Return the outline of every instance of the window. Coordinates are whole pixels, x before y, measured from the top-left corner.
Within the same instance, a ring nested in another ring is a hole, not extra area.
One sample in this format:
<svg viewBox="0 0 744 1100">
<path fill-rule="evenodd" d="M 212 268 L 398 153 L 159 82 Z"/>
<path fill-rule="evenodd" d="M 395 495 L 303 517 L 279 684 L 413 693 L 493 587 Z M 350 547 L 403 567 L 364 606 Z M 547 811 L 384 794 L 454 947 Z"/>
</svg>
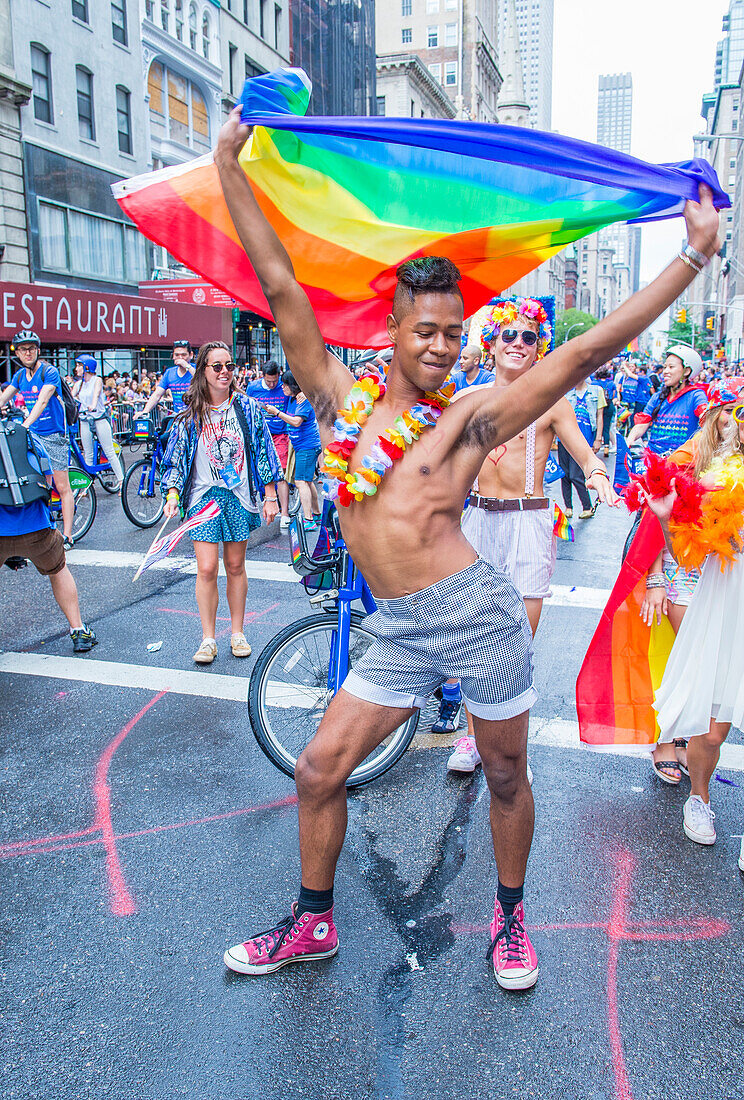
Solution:
<svg viewBox="0 0 744 1100">
<path fill-rule="evenodd" d="M 410 44 L 412 41 L 412 28 L 402 28 L 401 33 L 401 38 L 402 44 Z"/>
<path fill-rule="evenodd" d="M 264 0 L 258 0 L 259 14 L 259 34 L 262 39 L 265 37 L 265 21 Z"/>
<path fill-rule="evenodd" d="M 113 39 L 120 44 L 126 46 L 128 43 L 126 10 L 126 0 L 111 0 L 111 10 Z"/>
<path fill-rule="evenodd" d="M 169 21 L 170 17 L 169 4 L 169 0 L 161 0 L 161 11 L 160 16 L 162 29 L 167 33 L 169 30 Z"/>
<path fill-rule="evenodd" d="M 42 46 L 35 44 L 31 44 L 31 59 L 34 117 L 38 120 L 49 123 L 53 123 L 52 88 L 51 83 L 51 57 L 49 51 Z"/>
<path fill-rule="evenodd" d="M 79 136 L 86 140 L 95 141 L 95 127 L 93 93 L 93 78 L 91 73 L 82 66 L 76 66 L 77 105 L 79 128 Z"/>
<path fill-rule="evenodd" d="M 135 283 L 147 278 L 149 273 L 146 240 L 136 229 L 116 220 L 94 215 L 66 206 L 43 202 L 39 203 L 39 223 L 42 265 L 45 269 L 69 272 L 95 278 L 106 278 Z"/>
<path fill-rule="evenodd" d="M 148 81 L 149 109 L 151 113 L 155 113 L 159 115 L 164 115 L 163 100 L 163 68 L 161 62 L 153 62 L 150 68 L 148 76 Z"/>
<path fill-rule="evenodd" d="M 444 44 L 447 47 L 452 47 L 457 46 L 458 38 L 458 28 L 457 23 L 450 23 L 445 25 Z"/>
<path fill-rule="evenodd" d="M 428 66 L 429 71 L 434 79 L 441 84 L 442 76 L 442 67 L 441 63 L 435 63 Z"/>
<path fill-rule="evenodd" d="M 189 42 L 191 50 L 196 50 L 197 42 L 197 16 L 196 5 L 192 3 L 189 9 Z"/>
<path fill-rule="evenodd" d="M 210 151 L 210 128 L 206 102 L 198 88 L 184 77 L 166 68 L 159 62 L 152 62 L 148 76 L 149 109 L 154 130 L 170 140 L 200 153 Z"/>
<path fill-rule="evenodd" d="M 445 0 L 445 5 L 444 3 L 445 10 L 458 10 L 458 0 Z"/>
<path fill-rule="evenodd" d="M 175 32 L 178 41 L 183 42 L 183 0 L 175 0 Z"/>
<path fill-rule="evenodd" d="M 202 24 L 202 48 L 203 56 L 207 59 L 209 59 L 210 53 L 210 33 L 211 31 L 209 17 L 206 11 L 203 15 Z"/>
<path fill-rule="evenodd" d="M 410 17 L 412 14 L 412 0 L 401 0 L 401 17 Z"/>
<path fill-rule="evenodd" d="M 275 48 L 278 51 L 281 32 L 281 8 L 277 5 L 274 6 L 274 42 Z"/>
<path fill-rule="evenodd" d="M 429 26 L 427 29 L 427 44 L 428 48 L 436 48 L 439 44 L 439 26 Z"/>
<path fill-rule="evenodd" d="M 264 74 L 265 70 L 252 61 L 246 54 L 244 57 L 245 79 L 251 79 Z"/>
<path fill-rule="evenodd" d="M 440 0 L 426 0 L 426 14 L 438 13 L 440 9 Z"/>
<path fill-rule="evenodd" d="M 87 0 L 72 0 L 72 13 L 73 17 L 87 24 L 88 22 L 88 13 Z"/>
<path fill-rule="evenodd" d="M 415 117 L 416 111 L 415 105 L 415 101 L 412 99 L 410 102 L 410 117 Z"/>
<path fill-rule="evenodd" d="M 145 0 L 146 18 L 153 23 L 154 19 L 154 0 Z"/>
<path fill-rule="evenodd" d="M 118 145 L 120 152 L 131 154 L 132 150 L 131 117 L 130 94 L 128 90 L 121 86 L 117 86 L 116 93 L 117 128 L 118 132 Z"/>
<path fill-rule="evenodd" d="M 444 86 L 455 86 L 457 83 L 457 62 L 446 62 L 444 65 Z"/>
<path fill-rule="evenodd" d="M 376 98 L 377 116 L 385 116 L 385 96 L 378 95 Z"/>
<path fill-rule="evenodd" d="M 229 62 L 228 65 L 228 89 L 231 96 L 235 96 L 234 85 L 234 80 L 235 60 L 237 53 L 237 47 L 232 43 L 228 43 Z"/>
</svg>

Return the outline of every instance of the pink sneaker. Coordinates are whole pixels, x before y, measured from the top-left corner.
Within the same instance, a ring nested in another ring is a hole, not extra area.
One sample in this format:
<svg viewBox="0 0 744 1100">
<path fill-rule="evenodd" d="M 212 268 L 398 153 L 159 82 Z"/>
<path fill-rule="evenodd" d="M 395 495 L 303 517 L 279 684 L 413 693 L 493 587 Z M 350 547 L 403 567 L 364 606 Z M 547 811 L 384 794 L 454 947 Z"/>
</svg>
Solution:
<svg viewBox="0 0 744 1100">
<path fill-rule="evenodd" d="M 290 963 L 325 959 L 334 956 L 338 950 L 338 936 L 333 920 L 333 908 L 322 914 L 305 913 L 296 920 L 293 913 L 273 928 L 257 934 L 248 941 L 229 948 L 224 955 L 224 962 L 232 970 L 242 974 L 261 975 L 271 973 Z"/>
<path fill-rule="evenodd" d="M 530 988 L 535 985 L 538 977 L 538 967 L 536 954 L 524 926 L 524 910 L 521 902 L 516 906 L 512 917 L 505 918 L 498 899 L 495 904 L 494 920 L 491 925 L 492 943 L 487 956 L 492 957 L 495 976 L 498 983 L 502 988 L 509 990 L 521 990 Z"/>
</svg>

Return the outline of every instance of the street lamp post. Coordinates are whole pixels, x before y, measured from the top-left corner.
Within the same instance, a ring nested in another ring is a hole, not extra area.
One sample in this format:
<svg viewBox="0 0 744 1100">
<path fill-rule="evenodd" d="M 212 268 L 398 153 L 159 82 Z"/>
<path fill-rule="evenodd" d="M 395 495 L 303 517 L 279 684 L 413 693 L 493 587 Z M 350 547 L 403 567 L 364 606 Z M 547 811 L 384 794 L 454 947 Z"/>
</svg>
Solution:
<svg viewBox="0 0 744 1100">
<path fill-rule="evenodd" d="M 575 328 L 582 328 L 586 326 L 586 322 L 578 322 L 570 326 L 567 332 L 563 342 L 568 342 L 570 335 L 571 331 Z"/>
</svg>

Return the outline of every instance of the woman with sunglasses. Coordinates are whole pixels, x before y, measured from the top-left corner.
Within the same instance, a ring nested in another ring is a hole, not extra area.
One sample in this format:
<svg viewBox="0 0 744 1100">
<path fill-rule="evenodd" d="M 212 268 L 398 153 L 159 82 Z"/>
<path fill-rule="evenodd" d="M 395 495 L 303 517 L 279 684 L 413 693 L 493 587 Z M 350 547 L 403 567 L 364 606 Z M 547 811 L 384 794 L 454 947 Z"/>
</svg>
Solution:
<svg viewBox="0 0 744 1100">
<path fill-rule="evenodd" d="M 645 502 L 661 523 L 670 553 L 684 556 L 693 563 L 702 558 L 701 574 L 694 597 L 678 631 L 654 704 L 662 740 L 688 739 L 687 760 L 692 792 L 684 807 L 684 834 L 699 845 L 712 845 L 717 840 L 708 788 L 720 756 L 720 748 L 731 728 L 744 726 L 744 513 L 741 506 L 744 495 L 744 405 L 737 404 L 729 424 L 723 430 L 721 443 L 701 480 L 712 490 L 700 524 L 687 530 L 671 521 L 676 496 L 673 480 L 671 493 L 657 499 L 645 498 Z M 717 532 L 730 523 L 738 533 L 721 544 Z"/>
<path fill-rule="evenodd" d="M 683 569 L 666 547 L 649 568 L 646 584 L 646 594 L 640 609 L 640 616 L 647 625 L 660 624 L 662 615 L 666 615 L 673 630 L 677 635 L 701 574 L 698 569 Z M 671 455 L 669 459 L 699 480 L 708 469 L 722 444 L 722 439 L 731 422 L 733 411 L 739 399 L 739 386 L 731 382 L 727 385 L 710 387 L 707 406 L 702 409 L 701 428 L 686 444 Z M 651 755 L 652 769 L 662 781 L 670 785 L 680 785 L 683 770 L 687 775 L 686 741 L 680 738 L 670 741 L 660 739 Z"/>
<path fill-rule="evenodd" d="M 245 565 L 246 543 L 251 531 L 261 525 L 261 510 L 267 524 L 276 517 L 278 509 L 276 485 L 283 477 L 281 466 L 261 409 L 255 401 L 238 390 L 230 350 L 222 341 L 211 341 L 200 348 L 190 389 L 184 396 L 184 408 L 175 419 L 164 460 L 161 487 L 166 498 L 165 515 L 171 517 L 184 512 L 190 517 L 212 500 L 220 506 L 220 515 L 191 530 L 197 564 L 196 595 L 204 638 L 193 659 L 198 664 L 211 664 L 218 652 L 215 639 L 218 592 L 219 544 L 223 543 L 223 561 L 227 577 L 227 597 L 232 624 L 231 649 L 235 657 L 248 657 L 252 651 L 243 631 L 247 592 Z"/>
</svg>

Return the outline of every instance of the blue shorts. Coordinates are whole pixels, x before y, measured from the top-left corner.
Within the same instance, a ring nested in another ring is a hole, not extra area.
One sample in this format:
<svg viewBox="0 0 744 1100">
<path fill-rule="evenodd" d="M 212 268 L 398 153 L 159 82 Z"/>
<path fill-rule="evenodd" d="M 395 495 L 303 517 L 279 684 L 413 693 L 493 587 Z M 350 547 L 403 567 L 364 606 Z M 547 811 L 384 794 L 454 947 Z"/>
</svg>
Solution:
<svg viewBox="0 0 744 1100">
<path fill-rule="evenodd" d="M 309 482 L 314 480 L 316 471 L 317 460 L 321 450 L 312 448 L 295 451 L 295 470 L 294 474 L 295 480 L 305 481 Z"/>
<path fill-rule="evenodd" d="M 343 684 L 344 690 L 358 698 L 387 707 L 422 708 L 433 691 L 450 677 L 460 679 L 463 698 L 472 714 L 487 720 L 511 719 L 529 709 L 536 700 L 532 671 L 532 635 L 522 598 L 508 576 L 480 558 L 473 565 L 418 592 L 395 599 L 377 599 L 377 611 L 364 620 L 364 628 L 377 636 L 371 646 L 348 674 Z"/>
<path fill-rule="evenodd" d="M 247 540 L 251 532 L 261 525 L 261 516 L 246 510 L 231 490 L 217 486 L 207 491 L 188 511 L 187 518 L 192 516 L 212 500 L 216 501 L 221 509 L 220 515 L 199 525 L 189 533 L 192 540 L 211 543 L 238 542 Z"/>
</svg>

